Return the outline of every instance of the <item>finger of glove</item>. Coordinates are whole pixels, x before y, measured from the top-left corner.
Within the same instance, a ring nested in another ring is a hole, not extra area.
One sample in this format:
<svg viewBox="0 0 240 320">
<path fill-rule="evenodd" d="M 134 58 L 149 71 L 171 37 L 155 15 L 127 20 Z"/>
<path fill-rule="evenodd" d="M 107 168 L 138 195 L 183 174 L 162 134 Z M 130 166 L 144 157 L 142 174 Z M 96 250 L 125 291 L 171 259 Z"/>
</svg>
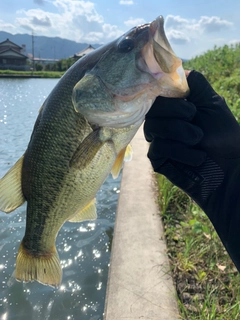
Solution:
<svg viewBox="0 0 240 320">
<path fill-rule="evenodd" d="M 207 107 L 210 106 L 211 108 L 220 103 L 220 104 L 225 103 L 224 99 L 216 93 L 212 87 L 206 79 L 202 74 L 194 70 L 189 73 L 187 80 L 190 89 L 190 93 L 188 97 L 187 96 L 187 101 L 193 103 L 196 107 L 201 106 Z"/>
<path fill-rule="evenodd" d="M 151 142 L 154 138 L 158 138 L 178 141 L 191 146 L 195 145 L 200 142 L 203 136 L 202 130 L 198 127 L 190 123 L 183 120 L 176 119 L 160 118 L 147 118 L 144 124 L 144 131 L 145 137 L 148 142 Z"/>
<path fill-rule="evenodd" d="M 166 160 L 171 159 L 181 163 L 193 166 L 198 166 L 204 162 L 206 158 L 206 154 L 204 151 L 192 148 L 191 148 L 179 142 L 174 142 L 167 140 L 158 139 L 154 139 L 150 145 L 148 153 L 148 157 L 150 160 L 154 169 L 154 170 L 162 165 Z"/>
<path fill-rule="evenodd" d="M 146 118 L 150 118 L 149 117 L 153 118 L 157 117 L 170 118 L 175 118 L 182 119 L 188 121 L 192 120 L 196 113 L 196 108 L 193 104 L 182 99 L 168 98 L 158 96 L 152 106 L 146 115 Z"/>
</svg>

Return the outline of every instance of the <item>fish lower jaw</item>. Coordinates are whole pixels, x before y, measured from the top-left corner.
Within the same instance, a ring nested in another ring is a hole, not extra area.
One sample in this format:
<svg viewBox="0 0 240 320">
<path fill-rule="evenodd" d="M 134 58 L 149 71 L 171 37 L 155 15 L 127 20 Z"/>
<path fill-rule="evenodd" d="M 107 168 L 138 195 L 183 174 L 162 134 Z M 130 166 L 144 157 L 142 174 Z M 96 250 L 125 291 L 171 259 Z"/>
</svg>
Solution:
<svg viewBox="0 0 240 320">
<path fill-rule="evenodd" d="M 93 113 L 89 113 L 86 117 L 88 121 L 91 125 L 96 125 L 100 127 L 122 128 L 132 126 L 130 125 L 139 126 L 143 123 L 146 114 L 149 110 L 154 100 L 147 97 L 141 97 L 141 101 L 137 100 L 132 104 L 130 103 L 128 107 L 126 106 L 123 107 L 119 106 L 117 107 L 117 111 L 109 112 L 100 112 L 92 114 Z"/>
<path fill-rule="evenodd" d="M 123 114 L 115 113 L 117 114 L 112 113 L 111 115 L 106 116 L 106 114 L 102 114 L 101 116 L 98 116 L 98 119 L 92 118 L 89 117 L 88 120 L 91 125 L 96 125 L 100 127 L 121 128 L 128 127 L 132 125 L 136 126 L 140 126 L 143 121 L 145 117 L 145 112 L 144 114 L 140 114 L 136 113 L 130 114 L 129 113 Z"/>
</svg>

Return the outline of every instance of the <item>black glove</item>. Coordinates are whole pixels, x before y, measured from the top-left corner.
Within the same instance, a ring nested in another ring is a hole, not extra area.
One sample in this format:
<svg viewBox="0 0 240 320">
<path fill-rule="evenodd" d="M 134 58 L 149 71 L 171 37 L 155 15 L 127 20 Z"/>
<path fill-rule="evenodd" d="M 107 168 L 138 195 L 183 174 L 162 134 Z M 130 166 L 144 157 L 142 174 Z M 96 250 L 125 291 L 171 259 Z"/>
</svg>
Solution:
<svg viewBox="0 0 240 320">
<path fill-rule="evenodd" d="M 148 156 L 155 171 L 165 175 L 171 182 L 179 187 L 189 195 L 205 212 L 212 222 L 220 238 L 236 266 L 240 272 L 240 127 L 223 99 L 212 88 L 203 75 L 193 70 L 187 78 L 190 90 L 190 94 L 186 100 L 178 99 L 173 99 L 158 97 L 146 116 L 144 127 L 145 136 L 147 141 L 151 142 L 149 149 Z"/>
</svg>

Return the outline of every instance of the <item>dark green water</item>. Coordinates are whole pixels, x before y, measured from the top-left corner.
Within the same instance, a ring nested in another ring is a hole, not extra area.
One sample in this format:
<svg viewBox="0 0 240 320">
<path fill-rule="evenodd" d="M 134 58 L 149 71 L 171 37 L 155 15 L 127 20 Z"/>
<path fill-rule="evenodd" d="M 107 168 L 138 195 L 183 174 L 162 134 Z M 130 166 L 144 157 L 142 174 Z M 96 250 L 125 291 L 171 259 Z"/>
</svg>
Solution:
<svg viewBox="0 0 240 320">
<path fill-rule="evenodd" d="M 63 270 L 63 280 L 59 290 L 44 286 L 36 282 L 26 284 L 15 281 L 13 275 L 17 251 L 25 229 L 25 204 L 8 215 L 0 211 L 0 320 L 7 320 L 13 319 L 22 320 L 56 320 L 80 319 L 85 320 L 99 320 L 103 319 L 105 297 L 111 246 L 120 181 L 120 177 L 114 180 L 109 176 L 97 195 L 97 203 L 98 219 L 95 221 L 79 223 L 65 223 L 59 233 L 56 242 Z M 0 176 L 1 178 L 24 152 L 29 140 L 34 123 L 41 105 L 58 80 L 54 79 L 0 79 Z"/>
</svg>

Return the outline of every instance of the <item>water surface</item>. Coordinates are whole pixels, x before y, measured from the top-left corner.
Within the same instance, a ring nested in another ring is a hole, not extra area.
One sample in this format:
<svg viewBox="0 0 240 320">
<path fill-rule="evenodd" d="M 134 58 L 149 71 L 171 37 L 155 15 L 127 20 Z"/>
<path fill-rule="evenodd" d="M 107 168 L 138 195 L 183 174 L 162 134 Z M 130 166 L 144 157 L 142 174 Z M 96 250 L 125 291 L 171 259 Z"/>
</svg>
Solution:
<svg viewBox="0 0 240 320">
<path fill-rule="evenodd" d="M 114 180 L 109 176 L 97 195 L 97 204 L 98 220 L 79 223 L 65 223 L 58 234 L 56 244 L 63 270 L 63 280 L 59 289 L 55 289 L 42 285 L 37 282 L 27 283 L 21 283 L 16 281 L 13 276 L 17 251 L 25 230 L 25 214 L 26 208 L 25 204 L 10 214 L 0 213 L 0 320 L 16 319 L 21 320 L 53 320 L 73 319 L 90 320 L 103 320 L 103 314 L 108 270 L 116 207 L 119 191 L 120 177 Z M 24 152 L 27 146 L 38 111 L 51 90 L 56 84 L 58 80 L 54 79 L 0 79 L 0 178 L 13 165 Z"/>
</svg>

